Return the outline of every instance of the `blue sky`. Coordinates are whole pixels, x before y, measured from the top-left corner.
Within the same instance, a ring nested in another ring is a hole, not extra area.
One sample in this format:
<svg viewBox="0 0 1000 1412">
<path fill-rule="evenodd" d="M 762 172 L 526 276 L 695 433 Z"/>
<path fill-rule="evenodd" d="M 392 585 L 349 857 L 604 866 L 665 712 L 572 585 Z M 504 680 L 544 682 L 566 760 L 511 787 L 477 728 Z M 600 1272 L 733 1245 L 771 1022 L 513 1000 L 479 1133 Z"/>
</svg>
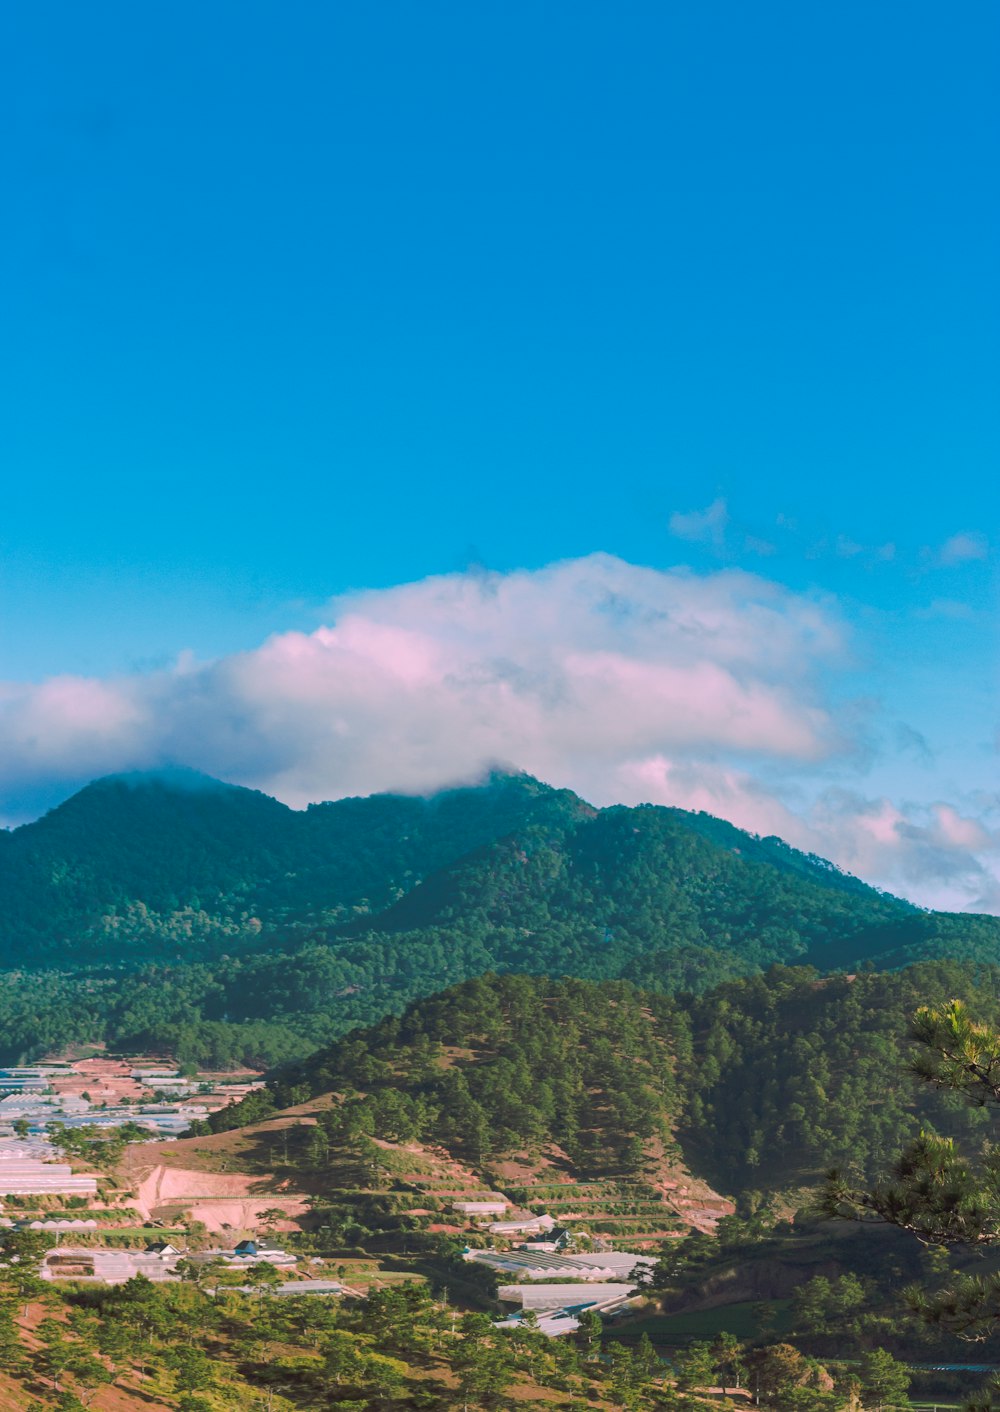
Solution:
<svg viewBox="0 0 1000 1412">
<path fill-rule="evenodd" d="M 349 712 L 336 749 L 323 737 L 291 769 L 283 712 L 215 698 L 195 667 L 220 671 L 276 634 L 311 633 L 364 606 L 368 622 L 405 618 L 426 580 L 533 585 L 532 617 L 583 580 L 547 571 L 566 560 L 655 613 L 680 580 L 697 596 L 724 586 L 737 619 L 768 584 L 793 619 L 808 602 L 843 639 L 838 653 L 793 652 L 782 689 L 835 723 L 806 758 L 721 735 L 713 742 L 609 724 L 568 753 L 538 743 L 573 731 L 556 710 L 475 747 L 545 767 L 606 800 L 653 789 L 652 758 L 670 756 L 657 798 L 715 805 L 752 824 L 747 781 L 803 822 L 800 839 L 914 896 L 937 869 L 934 900 L 1000 908 L 996 887 L 998 227 L 995 6 L 976 0 L 947 15 L 931 4 L 433 4 L 78 6 L 45 2 L 0 16 L 3 220 L 0 224 L 4 497 L 0 655 L 9 715 L 0 789 L 11 821 L 50 804 L 91 772 L 176 757 L 302 799 L 344 788 L 420 787 L 476 765 L 429 748 L 426 724 L 401 731 L 391 769 L 342 763 L 368 759 Z M 212 722 L 239 718 L 254 749 L 212 752 L 164 686 L 180 659 Z M 456 646 L 443 623 L 453 671 L 498 661 L 497 626 Z M 468 744 L 503 701 L 466 703 L 449 725 Z M 835 809 L 888 840 L 879 857 L 855 850 Z M 666 576 L 656 590 L 589 558 L 597 553 Z M 631 648 L 674 669 L 678 647 L 664 641 Z M 743 804 L 724 789 L 713 769 L 738 773 Z M 315 708 L 341 721 L 344 702 L 326 693 Z M 573 649 L 552 637 L 532 667 Z M 509 622 L 502 633 L 506 663 L 519 658 Z"/>
</svg>

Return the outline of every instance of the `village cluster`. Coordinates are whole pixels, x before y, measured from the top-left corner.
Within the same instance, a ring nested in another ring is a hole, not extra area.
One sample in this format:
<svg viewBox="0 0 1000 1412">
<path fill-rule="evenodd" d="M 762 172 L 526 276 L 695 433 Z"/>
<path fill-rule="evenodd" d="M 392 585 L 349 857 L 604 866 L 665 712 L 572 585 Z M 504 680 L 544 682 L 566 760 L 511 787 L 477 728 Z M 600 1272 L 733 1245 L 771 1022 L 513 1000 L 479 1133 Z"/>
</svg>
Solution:
<svg viewBox="0 0 1000 1412">
<path fill-rule="evenodd" d="M 365 1293 L 342 1278 L 327 1278 L 323 1260 L 294 1254 L 253 1229 L 242 1239 L 225 1227 L 231 1243 L 187 1250 L 183 1234 L 139 1231 L 141 1248 L 124 1248 L 111 1239 L 98 1175 L 74 1171 L 62 1146 L 71 1130 L 133 1126 L 147 1130 L 150 1140 L 171 1141 L 184 1133 L 193 1121 L 237 1099 L 260 1083 L 259 1077 L 185 1076 L 162 1065 L 126 1065 L 123 1061 L 100 1058 L 0 1070 L 0 1220 L 1 1225 L 51 1234 L 53 1244 L 41 1261 L 42 1278 L 119 1284 L 138 1275 L 154 1281 L 212 1277 L 239 1288 L 252 1288 L 277 1296 L 310 1294 L 349 1297 Z M 512 1307 L 499 1326 L 512 1327 L 527 1319 L 552 1337 L 573 1332 L 586 1309 L 608 1318 L 627 1309 L 655 1264 L 654 1256 L 613 1249 L 607 1240 L 558 1224 L 554 1216 L 519 1209 L 501 1192 L 465 1192 L 450 1205 L 468 1236 L 463 1259 L 496 1273 L 499 1301 Z M 231 1276 L 244 1271 L 246 1283 Z"/>
<path fill-rule="evenodd" d="M 256 1075 L 237 1080 L 222 1076 L 186 1077 L 162 1064 L 154 1067 L 131 1066 L 122 1061 L 96 1058 L 69 1063 L 0 1068 L 0 1137 L 14 1135 L 18 1130 L 38 1136 L 45 1135 L 54 1123 L 64 1128 L 114 1129 L 131 1123 L 161 1138 L 177 1137 L 187 1130 L 195 1119 L 202 1119 L 263 1084 Z"/>
</svg>

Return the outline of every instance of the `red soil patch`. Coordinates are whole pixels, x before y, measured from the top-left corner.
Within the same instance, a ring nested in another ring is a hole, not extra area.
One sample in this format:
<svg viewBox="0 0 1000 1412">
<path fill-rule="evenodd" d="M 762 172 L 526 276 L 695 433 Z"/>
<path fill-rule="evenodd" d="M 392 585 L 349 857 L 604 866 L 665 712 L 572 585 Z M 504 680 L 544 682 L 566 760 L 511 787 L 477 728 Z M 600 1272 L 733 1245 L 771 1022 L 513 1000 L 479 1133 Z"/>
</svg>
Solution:
<svg viewBox="0 0 1000 1412">
<path fill-rule="evenodd" d="M 264 1212 L 279 1210 L 284 1214 L 272 1222 L 275 1231 L 292 1231 L 301 1229 L 300 1220 L 309 1210 L 306 1198 L 300 1193 L 279 1190 L 260 1192 L 261 1177 L 235 1173 L 216 1173 L 161 1165 L 156 1166 L 140 1183 L 134 1203 L 143 1219 L 160 1219 L 181 1210 L 189 1214 L 189 1219 L 202 1222 L 211 1233 L 229 1231 L 241 1235 L 258 1230 Z"/>
</svg>

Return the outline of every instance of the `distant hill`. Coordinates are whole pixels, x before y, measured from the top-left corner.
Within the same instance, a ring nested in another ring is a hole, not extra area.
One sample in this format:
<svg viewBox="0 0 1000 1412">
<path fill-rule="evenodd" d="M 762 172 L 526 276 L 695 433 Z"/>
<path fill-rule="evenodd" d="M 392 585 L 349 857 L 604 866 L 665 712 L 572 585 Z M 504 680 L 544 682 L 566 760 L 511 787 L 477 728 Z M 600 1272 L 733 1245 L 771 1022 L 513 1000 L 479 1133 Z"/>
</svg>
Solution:
<svg viewBox="0 0 1000 1412">
<path fill-rule="evenodd" d="M 885 969 L 936 957 L 992 961 L 1000 958 L 1000 918 L 924 912 L 774 838 L 758 838 L 713 817 L 670 807 L 611 807 L 559 828 L 525 828 L 447 864 L 376 917 L 364 917 L 324 934 L 327 941 L 355 939 L 412 958 L 423 953 L 427 970 L 436 969 L 441 948 L 483 952 L 486 969 L 556 972 L 591 978 L 624 977 L 654 989 L 699 991 L 729 977 L 751 973 L 775 963 L 806 962 L 826 972 L 872 964 Z"/>
<path fill-rule="evenodd" d="M 675 987 L 691 969 L 744 971 L 838 945 L 854 956 L 867 954 L 867 931 L 904 926 L 917 913 L 912 907 L 774 839 L 760 839 L 713 818 L 676 809 L 642 806 L 612 808 L 557 828 L 524 828 L 446 865 L 375 918 L 361 918 L 337 930 L 339 937 L 394 937 L 404 948 L 445 932 L 481 938 L 505 969 L 561 969 L 578 976 L 626 975 Z"/>
<path fill-rule="evenodd" d="M 99 780 L 37 822 L 0 836 L 0 1063 L 64 1043 L 94 1041 L 169 1052 L 183 1061 L 272 1065 L 402 1009 L 410 1000 L 487 972 L 547 973 L 596 980 L 624 978 L 654 992 L 697 992 L 775 964 L 808 963 L 822 972 L 898 966 L 939 957 L 990 962 L 1000 958 L 1000 918 L 925 913 L 773 838 L 759 838 L 705 814 L 651 806 L 598 809 L 522 774 L 494 774 L 478 786 L 450 790 L 427 799 L 390 795 L 344 800 L 296 812 L 262 794 L 183 772 Z"/>
<path fill-rule="evenodd" d="M 588 810 L 571 792 L 553 790 L 521 774 L 494 774 L 480 787 L 444 791 L 430 799 L 393 795 L 352 798 L 295 811 L 260 792 L 228 785 L 194 772 L 176 771 L 108 777 L 93 783 L 37 821 L 0 836 L 0 964 L 75 964 L 177 956 L 185 959 L 271 945 L 276 934 L 344 920 L 386 906 L 429 873 L 472 849 L 526 825 L 571 818 Z"/>
</svg>

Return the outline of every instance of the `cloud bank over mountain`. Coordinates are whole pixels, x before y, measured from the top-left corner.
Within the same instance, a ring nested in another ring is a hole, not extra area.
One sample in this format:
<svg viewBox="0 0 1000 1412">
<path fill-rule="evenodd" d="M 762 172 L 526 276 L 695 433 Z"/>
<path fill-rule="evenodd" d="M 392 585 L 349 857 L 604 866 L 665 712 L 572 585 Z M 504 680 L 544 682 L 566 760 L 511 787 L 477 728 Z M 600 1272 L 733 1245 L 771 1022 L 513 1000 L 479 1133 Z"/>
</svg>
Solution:
<svg viewBox="0 0 1000 1412">
<path fill-rule="evenodd" d="M 273 636 L 256 649 L 204 663 L 182 656 L 172 669 L 105 680 L 66 676 L 35 684 L 7 684 L 0 692 L 0 789 L 9 818 L 22 818 L 98 774 L 179 763 L 275 794 L 291 804 L 388 789 L 421 792 L 475 777 L 491 765 L 514 765 L 601 803 L 651 801 L 709 810 L 755 831 L 778 834 L 919 901 L 1000 910 L 996 835 L 987 806 L 927 798 L 916 804 L 869 795 L 864 774 L 872 758 L 871 705 L 851 700 L 852 636 L 835 600 L 792 590 L 735 568 L 704 575 L 639 567 L 603 554 L 528 572 L 453 574 L 333 600 L 325 616 L 329 626 Z"/>
</svg>

